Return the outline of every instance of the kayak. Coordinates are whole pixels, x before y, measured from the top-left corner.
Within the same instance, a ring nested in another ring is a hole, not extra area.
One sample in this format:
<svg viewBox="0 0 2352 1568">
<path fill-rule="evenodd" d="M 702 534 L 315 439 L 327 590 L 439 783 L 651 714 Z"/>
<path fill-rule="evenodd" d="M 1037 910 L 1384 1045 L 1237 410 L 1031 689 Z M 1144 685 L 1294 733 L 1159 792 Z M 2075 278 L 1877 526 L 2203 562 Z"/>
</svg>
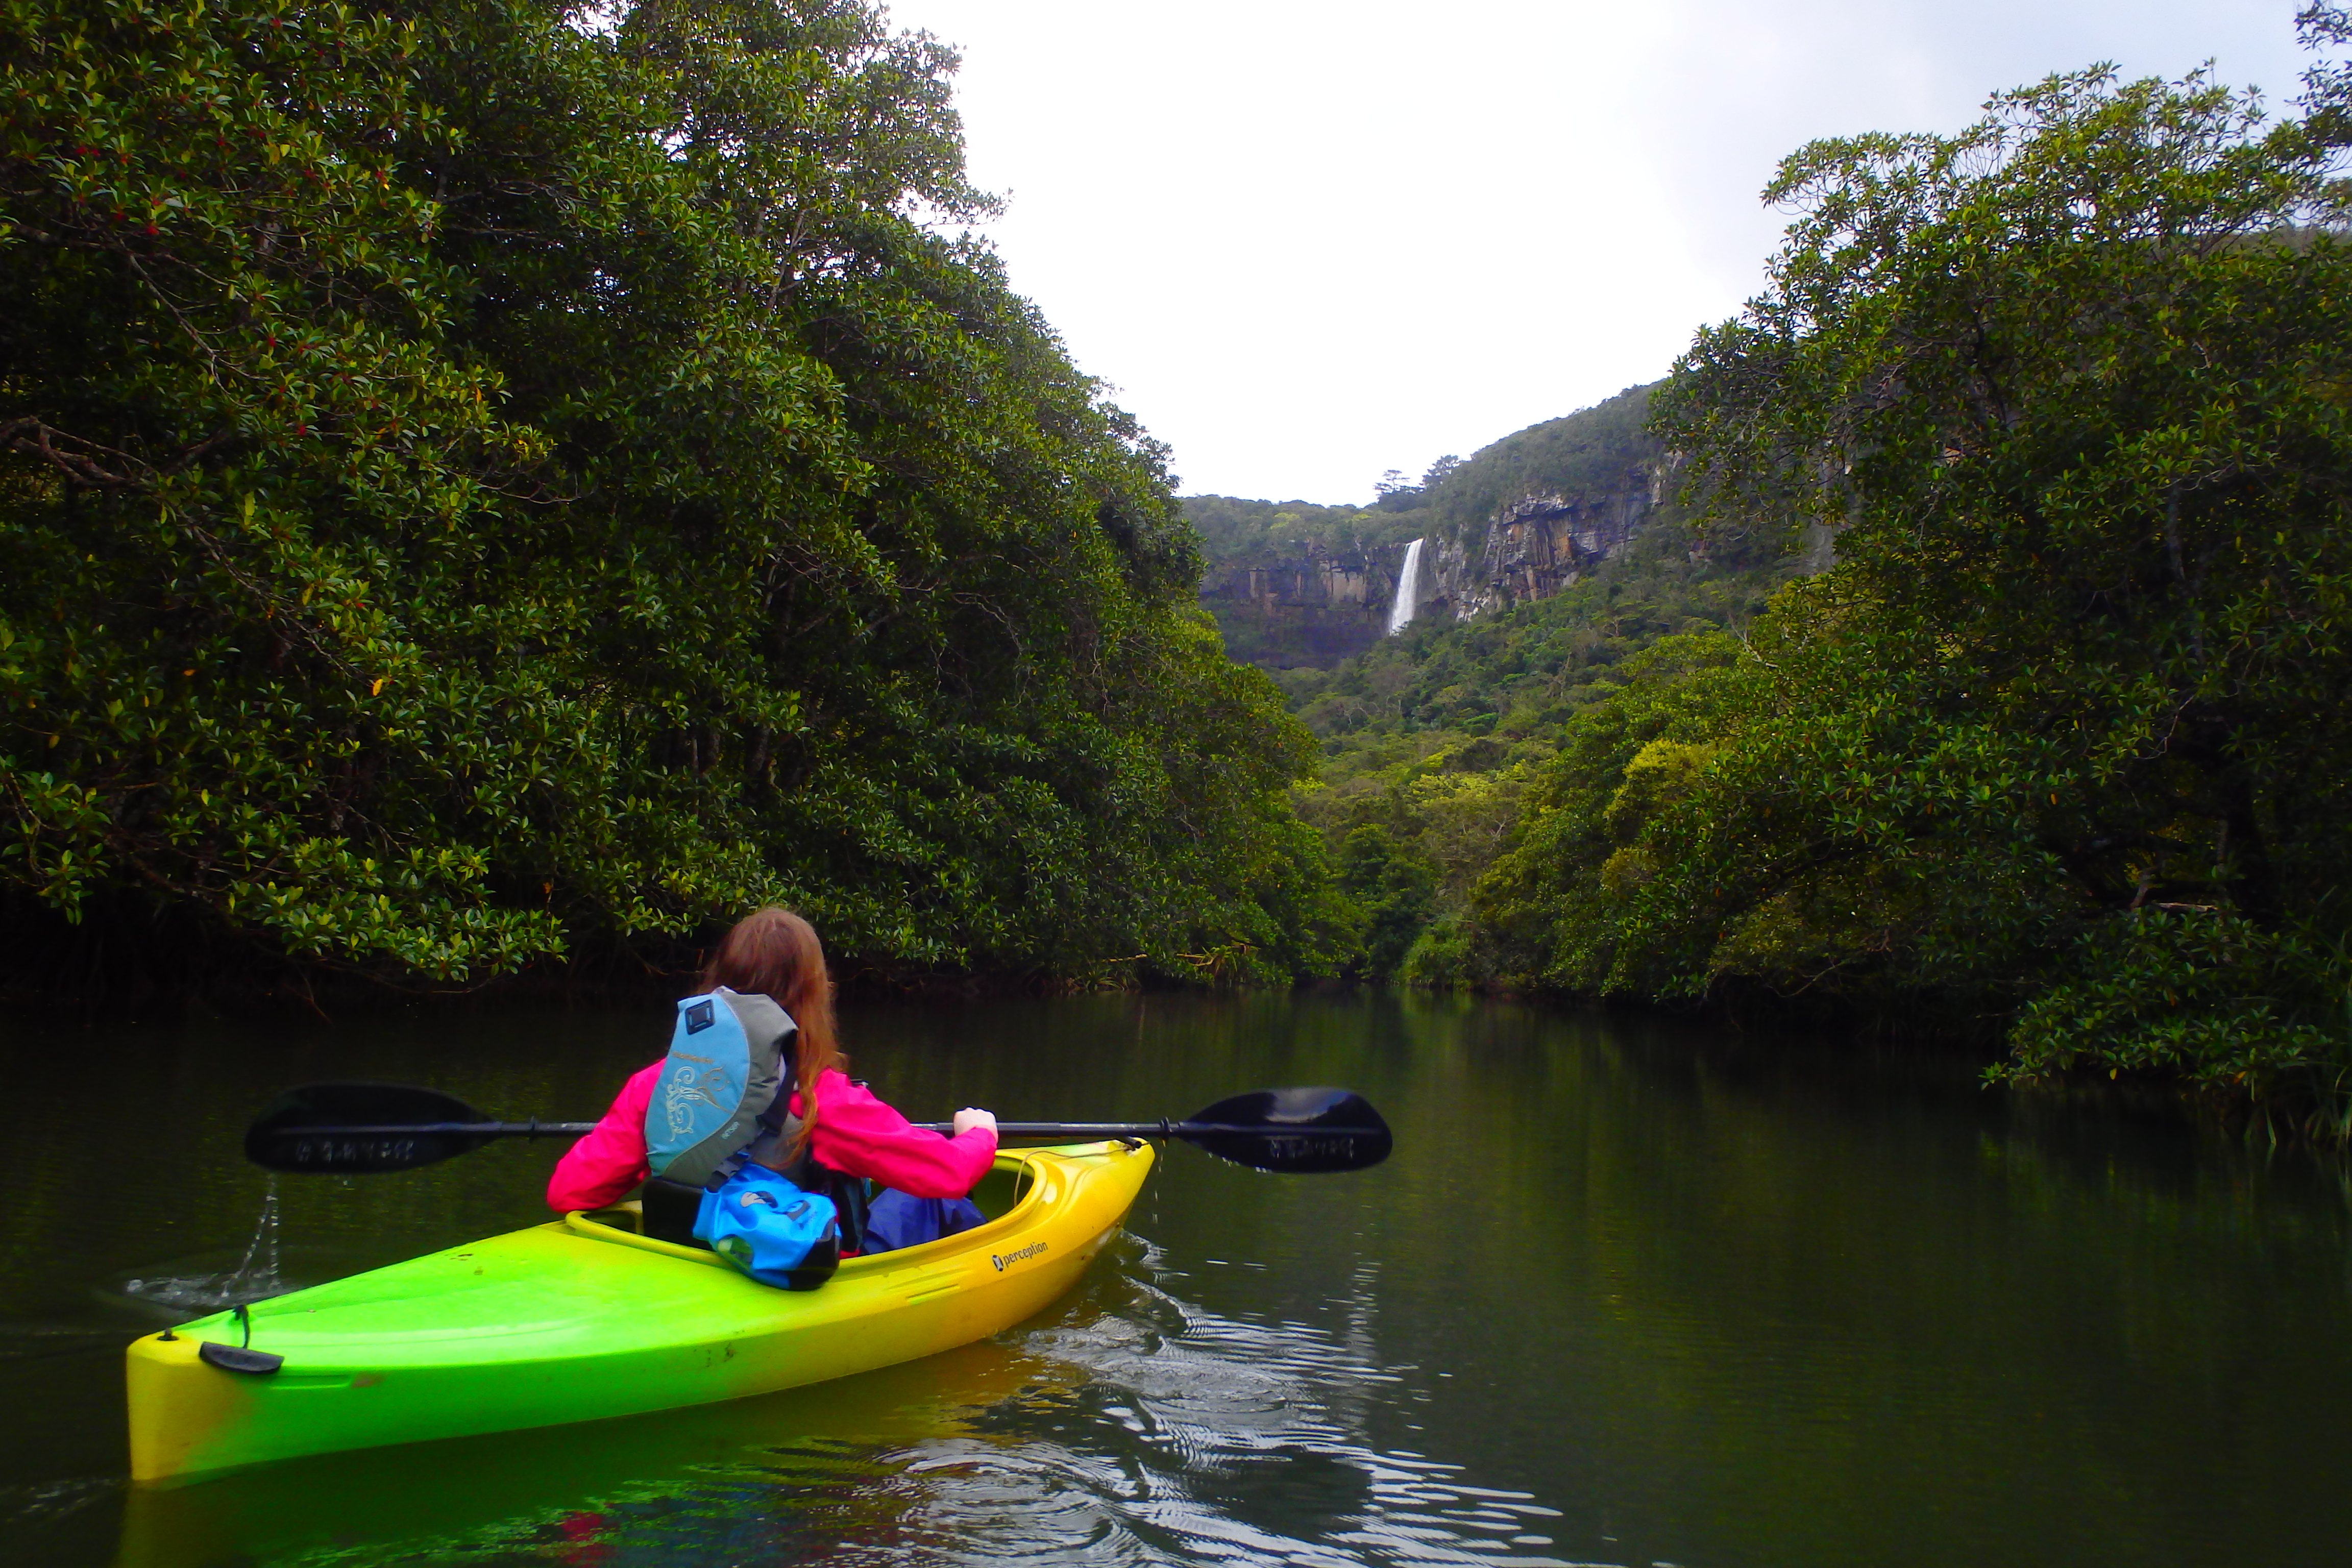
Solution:
<svg viewBox="0 0 2352 1568">
<path fill-rule="evenodd" d="M 1150 1143 L 1124 1142 L 1003 1151 L 974 1199 L 993 1217 L 976 1228 L 909 1248 L 847 1260 L 822 1289 L 790 1293 L 751 1281 L 713 1253 L 638 1235 L 634 1205 L 545 1223 L 192 1321 L 133 1342 L 127 1353 L 132 1479 L 172 1484 L 309 1455 L 573 1423 L 740 1398 L 849 1375 L 956 1348 L 1013 1327 L 1064 1293 L 1117 1230 L 1154 1162 Z"/>
</svg>

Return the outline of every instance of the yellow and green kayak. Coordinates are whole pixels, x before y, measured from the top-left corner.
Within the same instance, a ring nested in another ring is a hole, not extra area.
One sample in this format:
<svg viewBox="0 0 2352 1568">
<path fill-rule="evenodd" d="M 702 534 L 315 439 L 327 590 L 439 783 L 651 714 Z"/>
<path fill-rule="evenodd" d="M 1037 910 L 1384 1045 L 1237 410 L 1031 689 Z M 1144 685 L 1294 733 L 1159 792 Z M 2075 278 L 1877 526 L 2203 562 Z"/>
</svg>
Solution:
<svg viewBox="0 0 2352 1568">
<path fill-rule="evenodd" d="M 733 1399 L 829 1380 L 935 1353 L 1007 1330 L 1062 1295 L 1118 1228 L 1153 1163 L 1150 1144 L 1105 1143 L 1002 1152 L 976 1199 L 993 1217 L 977 1228 L 929 1244 L 849 1261 L 819 1290 L 783 1292 L 747 1279 L 712 1253 L 638 1236 L 627 1209 L 573 1215 L 257 1303 L 250 1309 L 249 1351 L 245 1323 L 223 1312 L 134 1342 L 127 1354 L 132 1478 L 140 1483 L 178 1482 L 308 1455 L 572 1423 Z"/>
</svg>

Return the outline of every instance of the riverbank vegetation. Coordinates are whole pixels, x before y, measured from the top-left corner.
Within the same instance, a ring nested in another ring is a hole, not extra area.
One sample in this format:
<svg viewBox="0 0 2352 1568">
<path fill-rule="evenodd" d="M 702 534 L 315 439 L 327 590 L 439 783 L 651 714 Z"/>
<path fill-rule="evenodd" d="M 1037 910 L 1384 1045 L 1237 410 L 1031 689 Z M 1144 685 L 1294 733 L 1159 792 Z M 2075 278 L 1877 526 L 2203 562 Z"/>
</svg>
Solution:
<svg viewBox="0 0 2352 1568">
<path fill-rule="evenodd" d="M 992 209 L 965 178 L 947 50 L 855 0 L 659 0 L 594 13 L 536 0 L 360 7 L 0 0 L 0 978 L 21 991 L 125 997 L 334 975 L 446 989 L 529 971 L 675 967 L 710 923 L 772 898 L 807 910 L 856 973 L 1014 975 L 1054 985 L 1352 977 L 1686 1005 L 1748 999 L 2006 1041 L 2000 1077 L 2168 1082 L 2340 1139 L 2352 1130 L 2352 955 L 2346 951 L 2352 616 L 2352 250 L 2345 242 L 2352 68 L 2322 64 L 2287 118 L 2208 79 L 2131 82 L 2092 69 L 2000 96 L 1963 132 L 1818 142 L 1790 157 L 1768 196 L 1796 214 L 1763 295 L 1699 339 L 1669 379 L 1382 485 L 1362 507 L 1171 498 L 1160 447 L 1085 376 L 967 226 Z M 1454 561 L 1530 499 L 1567 516 L 1637 485 L 1641 520 L 1499 610 L 1435 615 L 1329 666 L 1288 658 L 1271 622 L 1236 664 L 1195 600 L 1202 566 L 1395 551 L 1415 537 Z M 2314 46 L 2352 43 L 2345 13 L 2315 5 L 2302 21 Z"/>
<path fill-rule="evenodd" d="M 1996 98 L 1985 121 L 1952 138 L 1877 136 L 1814 144 L 1789 161 L 1768 197 L 1800 210 L 1765 293 L 1741 319 L 1701 335 L 1663 403 L 1660 431 L 1690 458 L 1710 526 L 1790 517 L 1835 529 L 1839 564 L 1787 589 L 1735 658 L 1623 725 L 1620 788 L 1598 814 L 1566 793 L 1548 797 L 1483 903 L 1503 966 L 1578 983 L 1688 995 L 1727 978 L 2010 1019 L 2011 1076 L 2150 1073 L 2342 1118 L 2352 1051 L 2341 889 L 2352 847 L 2344 712 L 2352 436 L 2340 368 L 2352 343 L 2352 250 L 2344 244 L 2340 142 L 2324 89 L 2314 117 L 2265 125 L 2256 100 L 2206 80 L 2125 82 L 2095 69 Z"/>
<path fill-rule="evenodd" d="M 807 910 L 853 967 L 1016 971 L 1070 984 L 1135 973 L 1274 978 L 1328 968 L 1349 939 L 1315 842 L 1284 797 L 1309 747 L 1265 677 L 1227 662 L 1192 598 L 1199 559 L 1153 443 L 1087 378 L 964 225 L 992 208 L 965 178 L 948 50 L 854 0 L 648 0 L 612 12 L 526 0 L 360 6 L 5 0 L 0 75 L 0 908 L 16 984 L 117 998 L 323 970 L 430 988 L 586 958 L 640 967 L 748 904 L 779 899 Z"/>
<path fill-rule="evenodd" d="M 2321 66 L 2299 117 L 2266 121 L 2258 101 L 2206 79 L 2126 82 L 2096 68 L 1996 97 L 1983 121 L 1953 137 L 1876 135 L 1811 144 L 1788 160 L 1767 198 L 1798 212 L 1765 291 L 1740 318 L 1703 333 L 1659 395 L 1651 430 L 1686 464 L 1688 514 L 1655 524 L 1606 572 L 1504 619 L 1417 631 L 1333 673 L 1293 672 L 1293 701 L 1326 738 L 1327 774 L 1305 808 L 1332 834 L 1358 894 L 1406 911 L 1418 934 L 1381 949 L 1407 979 L 1678 1003 L 1742 994 L 1822 1003 L 1895 1024 L 2006 1036 L 2001 1079 L 2168 1081 L 2339 1140 L 2352 1126 L 2352 969 L 2343 899 L 2352 852 L 2347 625 L 2352 625 L 2352 406 L 2341 370 L 2352 350 L 2352 250 L 2345 240 L 2346 71 Z M 1748 551 L 1741 587 L 1771 595 L 1752 617 L 1735 591 L 1709 605 L 1691 541 Z M 1626 652 L 1580 684 L 1533 648 L 1569 627 L 1572 640 Z M 2344 14 L 2315 6 L 2303 19 L 2312 43 L 2347 42 Z M 1816 552 L 1808 539 L 1834 541 L 1828 569 L 1770 581 Z"/>
</svg>

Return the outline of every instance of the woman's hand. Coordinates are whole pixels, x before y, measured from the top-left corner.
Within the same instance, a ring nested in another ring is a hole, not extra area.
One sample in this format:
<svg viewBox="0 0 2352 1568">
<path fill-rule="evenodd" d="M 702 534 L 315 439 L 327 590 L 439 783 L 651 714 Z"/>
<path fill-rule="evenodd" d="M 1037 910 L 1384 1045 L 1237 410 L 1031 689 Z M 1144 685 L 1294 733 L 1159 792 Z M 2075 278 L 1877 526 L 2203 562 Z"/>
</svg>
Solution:
<svg viewBox="0 0 2352 1568">
<path fill-rule="evenodd" d="M 992 1112 L 984 1109 L 964 1108 L 956 1111 L 952 1120 L 953 1133 L 958 1136 L 973 1128 L 982 1128 L 994 1134 L 998 1121 Z"/>
</svg>

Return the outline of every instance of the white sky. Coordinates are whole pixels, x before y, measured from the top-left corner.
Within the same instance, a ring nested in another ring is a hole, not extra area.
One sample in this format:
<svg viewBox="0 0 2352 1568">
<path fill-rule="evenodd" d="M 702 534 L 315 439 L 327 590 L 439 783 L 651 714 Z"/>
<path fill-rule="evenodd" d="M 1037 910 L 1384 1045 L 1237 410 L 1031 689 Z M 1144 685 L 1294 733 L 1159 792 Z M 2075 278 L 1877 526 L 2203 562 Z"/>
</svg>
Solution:
<svg viewBox="0 0 2352 1568">
<path fill-rule="evenodd" d="M 1177 6 L 1103 0 L 895 0 L 892 19 L 961 47 L 960 97 L 975 183 L 1010 196 L 1008 215 L 991 228 L 1017 289 L 1037 301 L 1085 368 L 1171 447 L 1183 492 L 1364 502 L 1385 468 L 1407 473 L 1664 374 L 1699 325 L 1731 315 L 1756 288 L 1783 221 L 1756 201 L 1780 157 L 1811 138 L 1874 130 L 1953 130 L 1971 121 L 1989 92 L 2108 58 L 2132 75 L 2178 76 L 2211 58 L 2222 80 L 2261 86 L 2279 110 L 2299 90 L 2293 0 L 1460 0 L 1445 6 L 1371 0 L 1192 0 Z"/>
</svg>

